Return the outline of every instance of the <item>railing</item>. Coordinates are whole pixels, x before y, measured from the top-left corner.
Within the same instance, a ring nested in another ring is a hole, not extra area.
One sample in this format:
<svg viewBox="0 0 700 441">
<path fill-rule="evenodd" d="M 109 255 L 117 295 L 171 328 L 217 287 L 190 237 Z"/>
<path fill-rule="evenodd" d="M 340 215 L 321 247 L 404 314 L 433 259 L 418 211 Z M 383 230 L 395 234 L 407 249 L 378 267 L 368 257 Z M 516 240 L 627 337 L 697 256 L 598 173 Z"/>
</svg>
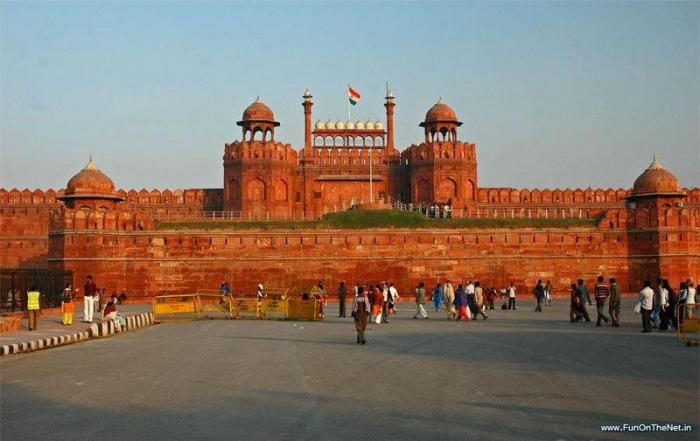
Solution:
<svg viewBox="0 0 700 441">
<path fill-rule="evenodd" d="M 391 204 L 394 209 L 405 211 L 418 212 L 431 219 L 450 218 L 523 219 L 596 219 L 603 210 L 576 208 L 536 208 L 514 207 L 501 207 L 485 208 L 481 207 L 456 209 L 446 204 L 418 204 L 404 203 L 394 200 Z"/>
</svg>

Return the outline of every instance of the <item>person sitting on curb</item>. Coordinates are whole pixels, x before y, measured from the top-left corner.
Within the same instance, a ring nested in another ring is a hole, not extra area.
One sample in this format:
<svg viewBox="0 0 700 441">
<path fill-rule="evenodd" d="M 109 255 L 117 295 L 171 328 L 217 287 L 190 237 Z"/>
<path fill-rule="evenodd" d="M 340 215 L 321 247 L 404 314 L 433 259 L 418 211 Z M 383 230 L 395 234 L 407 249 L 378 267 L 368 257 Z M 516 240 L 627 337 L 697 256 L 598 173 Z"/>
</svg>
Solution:
<svg viewBox="0 0 700 441">
<path fill-rule="evenodd" d="M 107 304 L 104 309 L 103 314 L 102 322 L 107 322 L 111 320 L 114 321 L 115 327 L 115 332 L 121 332 L 121 327 L 125 324 L 123 323 L 124 319 L 118 313 L 115 303 L 110 301 Z"/>
</svg>

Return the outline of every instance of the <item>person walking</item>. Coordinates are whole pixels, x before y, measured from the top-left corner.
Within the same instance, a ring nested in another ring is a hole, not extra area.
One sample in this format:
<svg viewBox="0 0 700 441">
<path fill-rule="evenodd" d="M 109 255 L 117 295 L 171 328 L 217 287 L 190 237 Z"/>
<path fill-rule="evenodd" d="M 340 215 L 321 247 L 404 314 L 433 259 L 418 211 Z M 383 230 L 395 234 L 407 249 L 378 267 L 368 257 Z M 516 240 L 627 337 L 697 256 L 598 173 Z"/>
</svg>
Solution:
<svg viewBox="0 0 700 441">
<path fill-rule="evenodd" d="M 468 296 L 465 290 L 461 284 L 459 284 L 455 294 L 455 306 L 457 310 L 456 322 L 463 318 L 467 321 L 471 320 L 471 316 L 470 312 L 468 308 Z"/>
<path fill-rule="evenodd" d="M 416 313 L 414 316 L 414 320 L 420 317 L 428 320 L 428 315 L 426 311 L 424 306 L 426 302 L 425 295 L 425 289 L 424 284 L 421 280 L 418 285 L 416 289 L 416 296 L 415 301 L 417 306 Z"/>
<path fill-rule="evenodd" d="M 371 308 L 369 300 L 365 292 L 364 287 L 358 285 L 358 293 L 356 297 L 354 297 L 352 304 L 352 310 L 351 314 L 353 318 L 357 334 L 357 344 L 361 344 L 363 345 L 366 343 L 365 332 L 367 326 L 370 308 Z"/>
<path fill-rule="evenodd" d="M 436 314 L 437 313 L 438 313 L 442 303 L 443 295 L 443 289 L 442 284 L 438 281 L 433 291 L 432 298 L 434 305 Z"/>
<path fill-rule="evenodd" d="M 609 278 L 610 287 L 609 308 L 610 319 L 611 321 L 611 326 L 616 327 L 620 327 L 620 320 L 621 298 L 620 290 L 616 282 L 616 278 Z"/>
<path fill-rule="evenodd" d="M 97 287 L 91 275 L 86 276 L 86 282 L 84 286 L 84 312 L 83 321 L 87 323 L 92 323 L 95 309 L 95 297 L 97 293 Z"/>
<path fill-rule="evenodd" d="M 513 283 L 511 281 L 510 285 L 507 290 L 508 300 L 508 310 L 516 310 L 516 289 Z"/>
<path fill-rule="evenodd" d="M 383 300 L 382 305 L 382 314 L 381 323 L 388 323 L 389 297 L 389 292 L 388 287 L 386 282 L 382 282 L 381 286 L 382 300 Z"/>
<path fill-rule="evenodd" d="M 395 306 L 396 304 L 399 300 L 399 295 L 397 290 L 393 283 L 390 282 L 389 287 L 389 305 L 387 309 L 391 314 L 395 314 L 396 312 Z"/>
<path fill-rule="evenodd" d="M 590 297 L 590 295 L 585 284 L 584 283 L 583 279 L 578 279 L 577 289 L 580 297 L 582 301 L 581 305 L 583 316 L 586 322 L 590 322 L 591 320 L 586 308 L 586 302 L 590 307 L 592 304 Z"/>
<path fill-rule="evenodd" d="M 456 314 L 455 305 L 455 291 L 453 286 L 450 280 L 447 280 L 444 287 L 444 297 L 445 305 L 447 313 L 447 319 L 449 320 L 455 318 Z"/>
<path fill-rule="evenodd" d="M 470 317 L 474 319 L 477 313 L 475 303 L 475 287 L 472 281 L 470 279 L 464 289 L 466 293 L 467 297 L 467 305 L 470 312 Z"/>
<path fill-rule="evenodd" d="M 659 331 L 664 331 L 668 330 L 669 320 L 669 313 L 668 315 L 669 304 L 668 300 L 669 294 L 667 287 L 667 281 L 662 280 L 660 285 L 657 300 L 658 298 L 659 325 Z"/>
<path fill-rule="evenodd" d="M 27 293 L 27 306 L 28 328 L 29 331 L 36 330 L 38 327 L 38 321 L 40 314 L 40 299 L 41 295 L 37 288 L 34 284 Z"/>
<path fill-rule="evenodd" d="M 337 290 L 338 299 L 339 307 L 339 317 L 344 318 L 346 317 L 346 304 L 345 302 L 347 294 L 347 290 L 344 281 L 341 281 Z"/>
<path fill-rule="evenodd" d="M 536 309 L 535 307 L 535 312 L 542 312 L 542 304 L 544 297 L 544 287 L 541 280 L 538 280 L 537 283 L 536 287 L 534 288 L 533 293 L 535 295 L 537 302 Z"/>
<path fill-rule="evenodd" d="M 61 295 L 62 325 L 72 325 L 74 309 L 73 297 L 70 283 L 66 283 L 63 291 Z"/>
<path fill-rule="evenodd" d="M 369 299 L 371 307 L 370 321 L 377 324 L 381 323 L 382 308 L 383 300 L 383 296 L 378 286 L 370 285 L 369 290 Z"/>
<path fill-rule="evenodd" d="M 579 295 L 576 283 L 571 283 L 570 302 L 570 323 L 576 323 L 580 322 L 583 318 L 582 307 L 582 300 Z"/>
<path fill-rule="evenodd" d="M 478 320 L 478 315 L 481 314 L 484 320 L 488 319 L 488 315 L 484 312 L 486 308 L 485 298 L 484 297 L 482 288 L 478 280 L 475 284 L 475 293 L 474 297 L 475 301 L 476 312 L 474 315 L 474 320 Z"/>
<path fill-rule="evenodd" d="M 609 288 L 604 282 L 604 278 L 602 275 L 597 277 L 597 283 L 594 288 L 594 295 L 596 300 L 597 314 L 597 321 L 596 326 L 601 328 L 601 320 L 605 321 L 605 323 L 609 323 L 610 321 L 608 317 L 604 314 L 604 310 L 607 300 L 609 296 Z"/>
<path fill-rule="evenodd" d="M 548 306 L 552 306 L 552 285 L 550 281 L 548 280 L 544 288 L 545 297 L 545 304 Z"/>
<path fill-rule="evenodd" d="M 679 298 L 678 293 L 675 292 L 670 285 L 667 279 L 664 279 L 664 287 L 668 293 L 668 309 L 667 307 L 668 320 L 675 331 L 678 329 L 678 321 L 676 313 L 676 309 L 678 305 Z"/>
<path fill-rule="evenodd" d="M 644 288 L 640 292 L 639 300 L 641 308 L 640 309 L 642 320 L 643 329 L 642 332 L 644 333 L 648 333 L 652 331 L 650 318 L 652 313 L 653 307 L 654 291 L 651 287 L 651 281 L 644 281 Z"/>
</svg>

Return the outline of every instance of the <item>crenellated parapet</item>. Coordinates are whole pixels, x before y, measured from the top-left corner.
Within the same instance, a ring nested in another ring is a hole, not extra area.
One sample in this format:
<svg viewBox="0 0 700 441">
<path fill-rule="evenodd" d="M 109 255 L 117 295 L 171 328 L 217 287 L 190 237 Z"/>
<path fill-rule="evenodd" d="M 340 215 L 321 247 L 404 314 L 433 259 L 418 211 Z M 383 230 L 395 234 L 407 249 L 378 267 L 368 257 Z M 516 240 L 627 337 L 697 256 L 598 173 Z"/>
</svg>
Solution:
<svg viewBox="0 0 700 441">
<path fill-rule="evenodd" d="M 587 205 L 618 204 L 623 203 L 625 198 L 629 196 L 631 190 L 622 188 L 616 189 L 595 189 L 591 188 L 583 189 L 578 188 L 574 189 L 567 188 L 563 189 L 520 189 L 503 187 L 503 188 L 485 188 L 478 189 L 477 202 L 484 205 L 492 204 L 527 205 L 569 204 L 576 205 Z"/>
<path fill-rule="evenodd" d="M 425 161 L 447 161 L 451 162 L 468 161 L 476 161 L 476 146 L 472 143 L 457 141 L 436 141 L 438 142 L 414 144 L 410 146 L 400 154 L 402 158 L 407 161 L 409 165 Z"/>
<path fill-rule="evenodd" d="M 37 189 L 33 190 L 25 189 L 21 191 L 15 188 L 8 190 L 4 188 L 0 188 L 0 206 L 17 206 L 21 205 L 26 206 L 57 206 L 61 204 L 58 198 L 64 195 L 64 190 L 56 191 L 52 189 L 45 190 Z"/>
<path fill-rule="evenodd" d="M 266 160 L 281 161 L 296 165 L 298 162 L 298 154 L 291 144 L 271 141 L 235 141 L 229 144 L 225 144 L 225 148 L 224 163 L 245 160 Z"/>
</svg>

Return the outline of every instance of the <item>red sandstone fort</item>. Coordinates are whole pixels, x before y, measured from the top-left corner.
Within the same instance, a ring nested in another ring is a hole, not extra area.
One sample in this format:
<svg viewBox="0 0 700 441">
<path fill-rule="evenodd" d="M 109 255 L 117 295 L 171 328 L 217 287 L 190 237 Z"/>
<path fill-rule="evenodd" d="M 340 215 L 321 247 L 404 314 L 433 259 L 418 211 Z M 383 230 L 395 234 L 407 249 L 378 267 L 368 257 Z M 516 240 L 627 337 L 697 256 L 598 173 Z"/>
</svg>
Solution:
<svg viewBox="0 0 700 441">
<path fill-rule="evenodd" d="M 538 278 L 551 280 L 560 292 L 578 278 L 616 277 L 624 290 L 637 290 L 644 279 L 668 278 L 674 287 L 687 278 L 697 280 L 700 273 L 700 188 L 682 188 L 676 178 L 655 159 L 629 189 L 547 189 L 479 188 L 475 144 L 458 140 L 459 121 L 453 109 L 440 101 L 430 108 L 420 126 L 424 128 L 424 139 L 400 152 L 394 145 L 394 97 L 389 91 L 385 100 L 386 121 L 312 121 L 313 98 L 307 90 L 303 97 L 305 139 L 301 151 L 275 139 L 276 122 L 272 110 L 258 99 L 245 110 L 240 121 L 241 140 L 224 145 L 224 189 L 144 190 L 117 190 L 112 181 L 91 161 L 60 190 L 0 190 L 0 267 L 72 269 L 77 282 L 90 273 L 109 292 L 126 289 L 131 298 L 217 287 L 224 280 L 249 291 L 260 280 L 271 286 L 309 286 L 321 278 L 333 289 L 337 282 L 393 280 L 405 293 L 419 281 L 478 279 L 499 287 L 511 281 L 522 287 L 532 286 Z M 450 204 L 456 216 L 488 218 L 595 218 L 589 226 L 533 228 L 387 229 L 346 230 L 288 229 L 215 229 L 217 219 L 312 219 L 327 213 L 370 201 Z M 215 218 L 209 230 L 157 228 L 157 220 L 198 219 Z"/>
</svg>

